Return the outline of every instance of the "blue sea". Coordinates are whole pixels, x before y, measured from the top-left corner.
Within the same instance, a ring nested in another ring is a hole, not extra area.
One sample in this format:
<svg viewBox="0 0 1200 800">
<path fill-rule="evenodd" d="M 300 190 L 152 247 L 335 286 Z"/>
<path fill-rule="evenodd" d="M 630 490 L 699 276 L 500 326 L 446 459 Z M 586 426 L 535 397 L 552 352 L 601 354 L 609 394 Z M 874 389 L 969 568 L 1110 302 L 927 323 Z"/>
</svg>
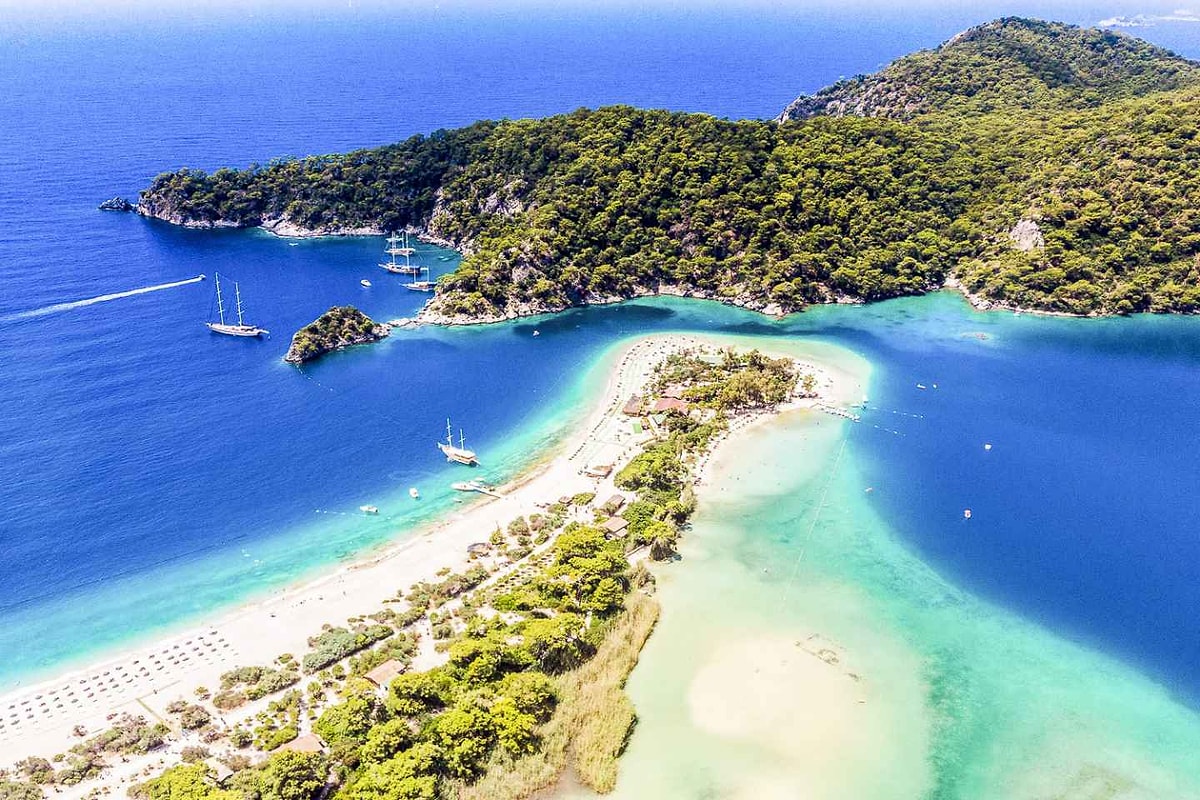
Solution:
<svg viewBox="0 0 1200 800">
<path fill-rule="evenodd" d="M 862 307 L 821 308 L 777 322 L 714 304 L 673 300 L 644 301 L 477 329 L 398 332 L 385 343 L 334 355 L 302 371 L 281 363 L 291 333 L 334 304 L 353 303 L 379 320 L 411 315 L 422 300 L 374 267 L 382 244 L 372 237 L 291 242 L 254 231 L 190 231 L 95 208 L 108 196 L 133 196 L 160 171 L 185 166 L 208 168 L 372 146 L 482 118 L 538 116 L 614 102 L 704 112 L 732 118 L 775 116 L 795 95 L 863 71 L 1003 13 L 1029 13 L 1089 24 L 1127 8 L 1027 4 L 919 9 L 729 6 L 535 10 L 530 7 L 316 7 L 289 17 L 277 9 L 139 16 L 136 8 L 52 23 L 31 14 L 0 25 L 0 544 L 0 686 L 26 682 L 92 655 L 213 614 L 391 540 L 448 509 L 451 472 L 433 446 L 450 416 L 484 458 L 489 479 L 512 477 L 542 455 L 586 403 L 586 368 L 623 339 L 652 331 L 701 330 L 827 341 L 860 353 L 874 365 L 870 409 L 850 442 L 877 511 L 921 560 L 964 589 L 1138 669 L 1184 703 L 1200 708 L 1200 600 L 1196 441 L 1200 426 L 1200 320 L 1185 318 L 1078 320 L 973 313 L 957 296 L 938 295 Z M 213 314 L 212 274 L 240 284 L 248 320 L 273 331 L 262 342 L 214 338 L 201 324 Z M 1162 23 L 1136 33 L 1193 57 L 1200 57 L 1200 26 Z M 207 281 L 56 311 L 49 306 L 192 278 L 203 273 Z M 457 254 L 423 245 L 417 256 L 438 273 L 455 267 Z M 366 502 L 382 508 L 378 519 L 355 513 Z M 408 500 L 407 487 L 421 487 L 422 502 Z"/>
</svg>

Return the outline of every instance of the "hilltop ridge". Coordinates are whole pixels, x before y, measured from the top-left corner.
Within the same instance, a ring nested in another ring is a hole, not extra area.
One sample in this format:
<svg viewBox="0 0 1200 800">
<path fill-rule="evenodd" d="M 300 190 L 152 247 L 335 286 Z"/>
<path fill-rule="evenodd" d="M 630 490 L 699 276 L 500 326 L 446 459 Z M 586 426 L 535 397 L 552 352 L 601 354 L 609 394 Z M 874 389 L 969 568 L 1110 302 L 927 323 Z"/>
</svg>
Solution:
<svg viewBox="0 0 1200 800">
<path fill-rule="evenodd" d="M 440 278 L 423 320 L 462 323 L 492 321 L 653 294 L 699 296 L 779 315 L 817 303 L 873 301 L 957 285 L 976 303 L 1077 314 L 1200 311 L 1200 170 L 1200 65 L 1131 37 L 1055 23 L 1007 18 L 970 29 L 934 50 L 913 54 L 873 76 L 841 83 L 791 109 L 796 118 L 777 123 L 615 106 L 543 118 L 485 122 L 353 153 L 277 161 L 241 170 L 180 170 L 159 175 L 140 197 L 138 212 L 192 227 L 261 227 L 292 236 L 406 229 L 464 252 L 457 270 Z"/>
<path fill-rule="evenodd" d="M 1200 64 L 1139 39 L 1112 31 L 1017 17 L 1006 17 L 964 30 L 936 48 L 904 56 L 877 73 L 852 77 L 792 102 L 780 115 L 779 121 L 846 115 L 909 119 L 936 111 L 984 113 L 1002 108 L 1087 108 L 1108 100 L 1136 97 L 1180 88 L 1200 80 Z"/>
</svg>

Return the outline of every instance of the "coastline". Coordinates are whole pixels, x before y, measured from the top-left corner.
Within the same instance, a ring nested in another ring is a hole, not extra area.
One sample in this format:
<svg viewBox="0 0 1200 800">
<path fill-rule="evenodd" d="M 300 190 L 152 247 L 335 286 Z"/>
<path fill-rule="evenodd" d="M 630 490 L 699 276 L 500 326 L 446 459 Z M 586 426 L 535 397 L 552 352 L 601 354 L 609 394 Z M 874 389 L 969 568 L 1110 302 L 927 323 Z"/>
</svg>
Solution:
<svg viewBox="0 0 1200 800">
<path fill-rule="evenodd" d="M 732 338 L 667 333 L 620 343 L 598 361 L 595 368 L 606 370 L 601 396 L 548 451 L 504 487 L 504 497 L 472 503 L 461 512 L 414 531 L 399 542 L 333 571 L 219 615 L 213 622 L 191 626 L 166 638 L 121 651 L 118 655 L 5 694 L 0 700 L 1 719 L 8 724 L 0 730 L 0 747 L 7 752 L 19 742 L 24 755 L 60 752 L 77 740 L 71 730 L 80 723 L 91 733 L 104 728 L 111 715 L 123 712 L 164 717 L 164 705 L 200 686 L 217 686 L 222 671 L 255 663 L 270 664 L 283 652 L 304 652 L 307 637 L 316 634 L 323 623 L 339 624 L 345 619 L 373 611 L 413 582 L 434 577 L 442 568 L 460 569 L 469 563 L 467 545 L 487 540 L 491 531 L 516 516 L 536 512 L 538 502 L 589 491 L 611 491 L 613 480 L 587 477 L 581 471 L 591 463 L 622 463 L 638 451 L 643 438 L 624 431 L 619 410 L 626 396 L 646 383 L 653 367 L 668 352 L 681 346 L 733 342 Z M 69 706 L 55 708 L 70 692 Z M 237 712 L 240 719 L 257 704 Z M 418 662 L 436 655 L 423 653 Z"/>
<path fill-rule="evenodd" d="M 830 305 L 862 305 L 879 302 L 841 295 L 797 308 L 786 309 L 776 303 L 743 295 L 724 296 L 715 292 L 689 288 L 673 284 L 661 284 L 653 288 L 639 287 L 630 295 L 598 295 L 589 297 L 579 304 L 555 305 L 524 304 L 501 313 L 481 315 L 445 314 L 429 308 L 437 299 L 432 297 L 410 321 L 414 323 L 450 327 L 492 324 L 564 312 L 572 309 L 609 305 L 642 298 L 673 297 L 706 300 L 759 313 L 774 321 L 802 312 L 809 308 Z M 367 236 L 384 236 L 387 232 L 377 226 L 306 228 L 283 218 L 264 219 L 259 225 L 245 226 L 224 220 L 208 221 L 184 220 L 176 214 L 160 214 L 138 202 L 133 211 L 139 216 L 190 229 L 255 228 L 278 238 L 293 239 L 310 239 Z M 1024 306 L 987 298 L 966 288 L 956 275 L 947 275 L 941 286 L 929 286 L 922 294 L 940 291 L 950 291 L 960 294 L 977 313 L 999 312 L 1082 319 L 1096 319 L 1127 316 L 1122 314 L 1095 312 L 1086 314 Z M 426 226 L 411 230 L 419 240 L 469 256 L 472 249 L 469 242 L 453 241 L 430 231 Z M 1189 312 L 1160 312 L 1144 311 L 1139 313 L 1160 313 L 1190 316 Z"/>
</svg>

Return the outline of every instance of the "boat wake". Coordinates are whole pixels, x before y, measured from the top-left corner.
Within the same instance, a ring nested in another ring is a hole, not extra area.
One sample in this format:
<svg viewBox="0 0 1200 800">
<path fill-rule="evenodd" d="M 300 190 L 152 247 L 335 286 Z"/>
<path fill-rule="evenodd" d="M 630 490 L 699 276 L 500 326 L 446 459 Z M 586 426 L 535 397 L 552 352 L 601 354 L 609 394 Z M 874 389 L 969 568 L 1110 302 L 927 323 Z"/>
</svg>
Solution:
<svg viewBox="0 0 1200 800">
<path fill-rule="evenodd" d="M 75 301 L 54 304 L 40 308 L 0 317 L 0 322 L 7 322 L 43 316 L 137 295 L 169 289 L 200 282 L 205 280 L 206 276 L 202 274 L 193 278 L 167 283 L 149 286 L 121 292 Z"/>
</svg>

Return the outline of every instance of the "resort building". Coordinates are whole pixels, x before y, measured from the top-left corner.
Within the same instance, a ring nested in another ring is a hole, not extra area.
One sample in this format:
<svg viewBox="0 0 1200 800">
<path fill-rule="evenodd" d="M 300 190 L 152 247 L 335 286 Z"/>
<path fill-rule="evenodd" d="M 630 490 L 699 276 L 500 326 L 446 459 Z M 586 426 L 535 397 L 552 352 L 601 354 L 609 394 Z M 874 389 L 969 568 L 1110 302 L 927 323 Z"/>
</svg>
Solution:
<svg viewBox="0 0 1200 800">
<path fill-rule="evenodd" d="M 652 413 L 661 413 L 671 411 L 677 411 L 686 415 L 689 410 L 689 404 L 685 401 L 671 397 L 662 397 L 656 401 L 652 409 Z"/>
<path fill-rule="evenodd" d="M 628 521 L 621 517 L 614 516 L 609 518 L 601 524 L 601 528 L 605 531 L 606 538 L 611 539 L 618 537 L 629 525 Z"/>
<path fill-rule="evenodd" d="M 394 659 L 391 659 L 379 665 L 365 674 L 364 678 L 379 689 L 386 689 L 394 678 L 403 673 L 405 669 L 402 663 Z"/>
<path fill-rule="evenodd" d="M 626 502 L 626 498 L 620 494 L 615 494 L 599 506 L 604 511 L 610 515 L 614 514 L 622 508 Z"/>
<path fill-rule="evenodd" d="M 310 733 L 297 738 L 280 746 L 278 749 L 282 751 L 293 751 L 303 753 L 321 753 L 325 750 L 323 744 L 319 737 Z"/>
</svg>

